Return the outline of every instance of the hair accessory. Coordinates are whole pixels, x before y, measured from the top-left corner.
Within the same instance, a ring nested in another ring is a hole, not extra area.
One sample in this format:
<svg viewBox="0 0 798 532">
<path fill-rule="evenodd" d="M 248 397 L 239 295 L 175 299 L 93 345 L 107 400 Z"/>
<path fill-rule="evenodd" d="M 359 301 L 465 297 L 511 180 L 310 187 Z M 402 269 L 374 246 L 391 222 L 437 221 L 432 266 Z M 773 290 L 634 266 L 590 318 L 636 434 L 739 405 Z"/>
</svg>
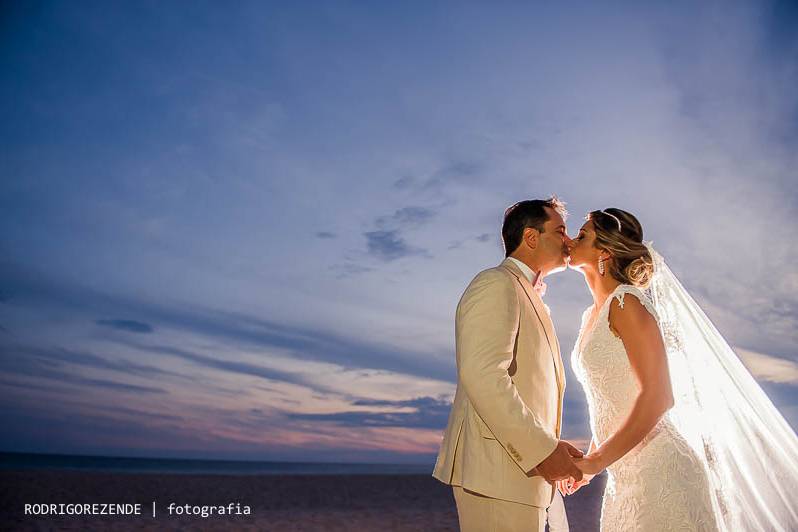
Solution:
<svg viewBox="0 0 798 532">
<path fill-rule="evenodd" d="M 622 225 L 620 219 L 616 216 L 604 210 L 601 211 L 601 212 L 611 217 L 616 221 L 618 228 L 619 231 L 623 230 L 622 229 Z"/>
</svg>

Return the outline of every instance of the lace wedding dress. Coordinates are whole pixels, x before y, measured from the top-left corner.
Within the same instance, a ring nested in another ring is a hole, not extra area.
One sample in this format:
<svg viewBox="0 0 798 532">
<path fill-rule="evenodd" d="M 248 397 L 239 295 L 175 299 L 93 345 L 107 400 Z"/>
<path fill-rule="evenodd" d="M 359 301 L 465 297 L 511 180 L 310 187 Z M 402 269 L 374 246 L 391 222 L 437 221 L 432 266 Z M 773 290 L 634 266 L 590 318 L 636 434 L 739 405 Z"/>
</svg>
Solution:
<svg viewBox="0 0 798 532">
<path fill-rule="evenodd" d="M 698 531 L 715 531 L 719 529 L 711 501 L 711 483 L 703 463 L 666 414 L 655 427 L 637 446 L 607 469 L 608 479 L 602 503 L 601 532 L 693 530 Z M 598 445 L 619 429 L 632 409 L 638 390 L 623 343 L 609 328 L 609 311 L 612 301 L 617 299 L 622 309 L 625 296 L 636 297 L 660 323 L 655 309 L 645 294 L 634 286 L 620 285 L 607 299 L 597 314 L 594 324 L 587 331 L 585 322 L 593 307 L 588 308 L 582 316 L 582 326 L 571 358 L 573 369 L 587 396 L 593 438 Z"/>
<path fill-rule="evenodd" d="M 685 530 L 718 530 L 722 532 L 797 531 L 798 523 L 798 436 L 653 246 L 646 242 L 654 262 L 654 276 L 646 292 L 629 285 L 620 285 L 598 311 L 595 323 L 586 331 L 586 312 L 572 357 L 574 371 L 586 391 L 594 440 L 598 445 L 619 428 L 631 410 L 638 391 L 623 343 L 609 328 L 608 314 L 613 299 L 623 305 L 624 297 L 636 297 L 656 319 L 664 340 L 675 404 L 638 445 L 608 469 L 608 482 L 603 500 L 601 529 L 607 532 Z"/>
</svg>

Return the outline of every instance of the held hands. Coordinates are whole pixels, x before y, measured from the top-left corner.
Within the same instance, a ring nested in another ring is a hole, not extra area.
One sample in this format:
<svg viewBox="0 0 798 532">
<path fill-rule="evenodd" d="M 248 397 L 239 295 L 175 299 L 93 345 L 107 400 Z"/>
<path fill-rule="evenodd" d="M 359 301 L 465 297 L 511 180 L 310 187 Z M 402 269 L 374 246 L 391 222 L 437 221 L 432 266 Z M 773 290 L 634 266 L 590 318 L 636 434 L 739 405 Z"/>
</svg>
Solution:
<svg viewBox="0 0 798 532">
<path fill-rule="evenodd" d="M 577 491 L 582 487 L 590 483 L 594 475 L 584 474 L 582 480 L 577 481 L 572 478 L 565 479 L 557 482 L 556 486 L 562 495 L 571 495 Z"/>
<path fill-rule="evenodd" d="M 559 441 L 554 451 L 535 468 L 536 472 L 549 482 L 553 482 L 572 478 L 576 480 L 582 480 L 583 473 L 574 462 L 574 458 L 581 458 L 584 453 L 569 443 L 564 441 Z"/>
<path fill-rule="evenodd" d="M 582 479 L 568 478 L 557 482 L 557 487 L 563 495 L 571 495 L 590 482 L 595 475 L 599 473 L 604 469 L 600 457 L 597 453 L 593 453 L 581 458 L 577 458 L 574 462 L 577 467 L 582 471 L 583 475 Z"/>
<path fill-rule="evenodd" d="M 604 465 L 602 463 L 601 456 L 597 453 L 592 453 L 585 456 L 574 461 L 576 466 L 586 475 L 594 476 L 599 473 L 604 469 Z"/>
</svg>

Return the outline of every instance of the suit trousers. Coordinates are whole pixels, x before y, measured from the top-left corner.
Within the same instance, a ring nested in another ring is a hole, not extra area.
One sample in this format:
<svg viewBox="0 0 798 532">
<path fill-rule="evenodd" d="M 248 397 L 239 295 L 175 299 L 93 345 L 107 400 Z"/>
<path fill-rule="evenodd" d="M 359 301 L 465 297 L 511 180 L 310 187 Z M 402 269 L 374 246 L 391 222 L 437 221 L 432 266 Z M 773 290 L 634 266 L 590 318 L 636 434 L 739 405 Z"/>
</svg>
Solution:
<svg viewBox="0 0 798 532">
<path fill-rule="evenodd" d="M 546 509 L 514 502 L 487 497 L 464 489 L 460 486 L 453 486 L 454 496 L 458 512 L 459 523 L 461 532 L 545 532 L 546 516 Z"/>
</svg>

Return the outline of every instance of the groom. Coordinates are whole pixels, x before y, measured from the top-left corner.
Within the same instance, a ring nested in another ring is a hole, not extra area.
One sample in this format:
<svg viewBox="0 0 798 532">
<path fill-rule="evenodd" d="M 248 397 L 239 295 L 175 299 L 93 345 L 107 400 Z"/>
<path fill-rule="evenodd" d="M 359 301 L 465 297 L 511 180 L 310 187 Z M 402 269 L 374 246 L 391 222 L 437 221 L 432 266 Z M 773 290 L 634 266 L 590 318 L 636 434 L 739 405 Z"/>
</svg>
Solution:
<svg viewBox="0 0 798 532">
<path fill-rule="evenodd" d="M 547 200 L 526 200 L 513 205 L 505 212 L 502 234 L 507 258 L 498 266 L 479 273 L 465 290 L 456 310 L 456 348 L 458 386 L 433 474 L 440 481 L 452 485 L 462 531 L 507 530 L 544 532 L 547 508 L 554 497 L 554 481 L 568 478 L 581 479 L 582 475 L 571 459 L 583 454 L 567 442 L 559 440 L 564 386 L 564 372 L 557 339 L 548 311 L 541 298 L 544 276 L 565 269 L 568 254 L 564 205 L 554 197 Z"/>
</svg>

